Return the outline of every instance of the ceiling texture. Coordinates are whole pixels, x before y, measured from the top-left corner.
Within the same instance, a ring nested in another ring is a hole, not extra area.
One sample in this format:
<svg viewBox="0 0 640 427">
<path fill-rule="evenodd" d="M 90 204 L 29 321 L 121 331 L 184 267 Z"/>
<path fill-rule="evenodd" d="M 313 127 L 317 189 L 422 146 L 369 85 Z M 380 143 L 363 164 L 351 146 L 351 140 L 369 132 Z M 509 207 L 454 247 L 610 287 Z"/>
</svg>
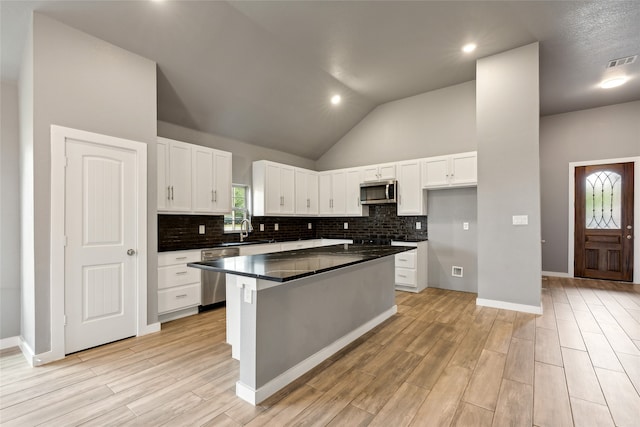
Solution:
<svg viewBox="0 0 640 427">
<path fill-rule="evenodd" d="M 221 135 L 316 160 L 377 105 L 476 79 L 474 60 L 538 41 L 540 45 L 540 94 L 541 116 L 640 99 L 640 60 L 607 71 L 608 60 L 640 54 L 640 1 L 347 1 L 115 1 L 4 1 L 0 2 L 2 80 L 16 80 L 31 11 L 35 11 L 157 62 L 158 66 L 158 119 L 205 132 Z M 605 75 L 623 73 L 631 79 L 619 88 L 604 90 L 597 86 Z M 467 42 L 478 43 L 477 51 L 465 55 L 460 48 Z M 332 94 L 341 94 L 342 103 L 334 107 L 329 101 Z"/>
</svg>

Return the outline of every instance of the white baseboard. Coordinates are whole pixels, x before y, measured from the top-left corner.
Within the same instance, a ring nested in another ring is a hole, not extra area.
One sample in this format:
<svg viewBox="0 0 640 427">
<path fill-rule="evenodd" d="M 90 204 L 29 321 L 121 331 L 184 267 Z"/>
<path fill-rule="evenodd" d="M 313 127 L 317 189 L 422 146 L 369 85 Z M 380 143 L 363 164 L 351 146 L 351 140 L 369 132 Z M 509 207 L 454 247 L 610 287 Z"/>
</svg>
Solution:
<svg viewBox="0 0 640 427">
<path fill-rule="evenodd" d="M 20 341 L 21 341 L 19 336 L 15 336 L 13 337 L 9 337 L 1 339 L 0 340 L 0 350 L 2 350 L 14 347 L 19 347 L 20 345 Z"/>
<path fill-rule="evenodd" d="M 556 277 L 567 278 L 571 278 L 574 277 L 568 274 L 570 273 L 563 272 L 543 271 L 542 270 L 542 274 L 543 276 Z"/>
<path fill-rule="evenodd" d="M 160 322 L 156 322 L 148 325 L 144 325 L 138 332 L 138 336 L 141 336 L 153 333 L 158 332 L 161 330 L 161 324 Z"/>
<path fill-rule="evenodd" d="M 258 404 L 318 365 L 329 357 L 337 352 L 344 347 L 397 313 L 397 305 L 394 306 L 317 352 L 286 371 L 256 390 L 238 381 L 236 384 L 236 395 L 242 399 L 254 405 Z"/>
<path fill-rule="evenodd" d="M 543 314 L 542 306 L 536 306 L 513 303 L 495 300 L 491 300 L 478 298 L 477 297 L 476 302 L 477 305 L 495 308 L 529 313 L 536 314 Z"/>
</svg>

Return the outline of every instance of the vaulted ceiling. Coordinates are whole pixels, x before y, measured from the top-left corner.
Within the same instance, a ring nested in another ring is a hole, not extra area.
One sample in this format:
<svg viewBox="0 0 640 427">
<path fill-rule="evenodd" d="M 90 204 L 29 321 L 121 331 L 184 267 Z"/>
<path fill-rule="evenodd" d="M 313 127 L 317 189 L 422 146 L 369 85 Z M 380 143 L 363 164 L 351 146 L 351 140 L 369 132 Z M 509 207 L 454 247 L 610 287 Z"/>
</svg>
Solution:
<svg viewBox="0 0 640 427">
<path fill-rule="evenodd" d="M 475 59 L 534 42 L 540 42 L 541 115 L 553 114 L 640 99 L 640 61 L 607 71 L 607 61 L 640 53 L 640 3 L 636 1 L 506 1 L 502 2 L 470 1 L 344 1 L 233 1 L 1 1 L 2 79 L 16 80 L 30 12 L 34 10 L 135 53 L 158 62 L 158 119 L 177 124 L 314 159 L 318 158 L 379 104 L 475 79 Z M 604 76 L 620 72 L 631 78 L 627 85 L 605 91 L 597 86 Z M 479 48 L 469 55 L 461 51 L 462 44 L 475 41 Z M 340 94 L 343 102 L 335 107 L 329 100 L 333 94 Z"/>
</svg>

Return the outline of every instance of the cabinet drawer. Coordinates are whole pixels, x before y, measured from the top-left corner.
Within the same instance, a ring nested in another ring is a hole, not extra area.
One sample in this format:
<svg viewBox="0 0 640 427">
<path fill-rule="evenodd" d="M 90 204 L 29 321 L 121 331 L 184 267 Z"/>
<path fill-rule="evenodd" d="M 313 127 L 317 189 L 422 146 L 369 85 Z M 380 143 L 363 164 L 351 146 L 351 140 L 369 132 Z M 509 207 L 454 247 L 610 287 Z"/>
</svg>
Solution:
<svg viewBox="0 0 640 427">
<path fill-rule="evenodd" d="M 413 287 L 417 286 L 417 279 L 416 270 L 410 269 L 400 268 L 396 268 L 395 275 L 395 284 L 401 284 L 407 286 L 413 286 Z"/>
<path fill-rule="evenodd" d="M 416 267 L 416 250 L 411 250 L 395 255 L 395 266 L 403 268 L 412 268 L 412 269 Z"/>
<path fill-rule="evenodd" d="M 201 296 L 200 292 L 201 288 L 200 283 L 195 283 L 187 285 L 171 288 L 158 291 L 158 312 L 161 314 L 166 312 L 173 311 L 192 306 L 199 305 Z"/>
<path fill-rule="evenodd" d="M 186 284 L 199 283 L 201 282 L 201 270 L 183 265 L 173 265 L 175 266 L 162 267 L 158 268 L 158 289 L 163 289 Z"/>
<path fill-rule="evenodd" d="M 163 252 L 158 254 L 158 266 L 160 267 L 173 265 L 178 264 L 186 264 L 192 262 L 197 262 L 201 260 L 201 253 L 200 249 L 195 251 L 181 251 Z"/>
</svg>

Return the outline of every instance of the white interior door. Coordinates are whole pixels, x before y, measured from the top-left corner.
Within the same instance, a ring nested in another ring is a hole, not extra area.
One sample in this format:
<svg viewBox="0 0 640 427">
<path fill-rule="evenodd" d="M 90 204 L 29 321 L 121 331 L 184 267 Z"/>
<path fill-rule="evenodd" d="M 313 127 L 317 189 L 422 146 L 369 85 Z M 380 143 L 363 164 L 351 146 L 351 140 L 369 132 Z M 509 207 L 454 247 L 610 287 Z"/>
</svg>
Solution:
<svg viewBox="0 0 640 427">
<path fill-rule="evenodd" d="M 67 165 L 65 177 L 65 227 L 67 239 L 65 250 L 65 350 L 66 354 L 136 335 L 137 277 L 138 216 L 137 153 L 132 150 L 97 144 L 85 140 L 67 139 L 66 144 Z"/>
</svg>

